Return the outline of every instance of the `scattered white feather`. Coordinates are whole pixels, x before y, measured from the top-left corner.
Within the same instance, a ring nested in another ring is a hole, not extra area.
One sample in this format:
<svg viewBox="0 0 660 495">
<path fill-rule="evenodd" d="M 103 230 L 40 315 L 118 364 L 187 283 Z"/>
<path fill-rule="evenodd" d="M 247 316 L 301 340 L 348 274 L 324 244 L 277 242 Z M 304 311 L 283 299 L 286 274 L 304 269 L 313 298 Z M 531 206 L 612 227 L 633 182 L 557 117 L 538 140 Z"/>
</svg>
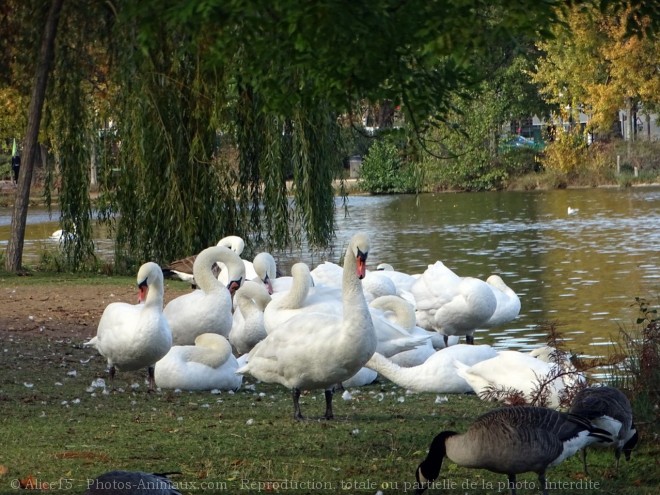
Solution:
<svg viewBox="0 0 660 495">
<path fill-rule="evenodd" d="M 351 393 L 347 390 L 345 390 L 342 395 L 342 399 L 346 401 L 352 400 L 353 397 L 352 397 Z"/>
<path fill-rule="evenodd" d="M 34 384 L 32 383 L 24 382 L 23 385 L 27 388 L 33 388 Z"/>
<path fill-rule="evenodd" d="M 67 376 L 76 377 L 77 375 L 77 371 L 75 370 L 71 370 L 67 372 Z"/>
<path fill-rule="evenodd" d="M 443 403 L 448 402 L 448 397 L 446 396 L 442 396 L 442 397 L 438 395 L 435 400 L 435 404 L 439 404 Z"/>
<path fill-rule="evenodd" d="M 360 432 L 360 430 L 356 428 L 357 429 L 353 429 L 351 433 L 353 435 L 358 435 Z"/>
<path fill-rule="evenodd" d="M 61 386 L 64 385 L 60 382 L 55 382 L 54 385 L 57 386 Z"/>
<path fill-rule="evenodd" d="M 401 403 L 405 402 L 405 397 L 401 396 L 399 397 L 398 397 L 397 401 Z"/>
<path fill-rule="evenodd" d="M 254 419 L 251 418 L 246 421 L 246 425 L 250 426 L 250 425 L 254 424 Z"/>
</svg>

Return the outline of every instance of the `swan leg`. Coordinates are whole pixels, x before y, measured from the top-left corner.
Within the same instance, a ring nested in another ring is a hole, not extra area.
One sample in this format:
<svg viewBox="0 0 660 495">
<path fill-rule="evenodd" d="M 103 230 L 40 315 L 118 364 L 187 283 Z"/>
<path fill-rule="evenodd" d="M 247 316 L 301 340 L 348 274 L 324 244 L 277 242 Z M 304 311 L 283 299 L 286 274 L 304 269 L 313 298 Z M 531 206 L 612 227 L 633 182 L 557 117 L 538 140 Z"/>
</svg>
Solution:
<svg viewBox="0 0 660 495">
<path fill-rule="evenodd" d="M 110 389 L 113 390 L 114 390 L 114 380 L 116 373 L 116 369 L 114 365 L 112 365 L 109 369 L 109 375 Z"/>
<path fill-rule="evenodd" d="M 299 401 L 301 393 L 301 390 L 297 388 L 292 389 L 292 394 L 294 406 L 294 412 L 293 416 L 295 420 L 303 420 L 304 418 L 301 412 Z"/>
<path fill-rule="evenodd" d="M 511 495 L 516 495 L 516 475 L 514 474 L 509 474 L 508 477 L 508 483 Z"/>
<path fill-rule="evenodd" d="M 332 389 L 326 389 L 325 392 L 326 409 L 324 418 L 328 420 L 333 419 L 332 401 L 333 397 L 333 393 Z"/>
<path fill-rule="evenodd" d="M 154 366 L 149 366 L 148 369 L 148 392 L 154 392 L 156 387 L 155 378 L 155 370 Z"/>
<path fill-rule="evenodd" d="M 470 345 L 474 345 L 474 336 L 472 335 L 466 335 L 466 343 Z"/>
<path fill-rule="evenodd" d="M 445 346 L 445 348 L 449 347 L 448 340 L 448 335 L 444 334 L 443 333 L 443 338 Z"/>
</svg>

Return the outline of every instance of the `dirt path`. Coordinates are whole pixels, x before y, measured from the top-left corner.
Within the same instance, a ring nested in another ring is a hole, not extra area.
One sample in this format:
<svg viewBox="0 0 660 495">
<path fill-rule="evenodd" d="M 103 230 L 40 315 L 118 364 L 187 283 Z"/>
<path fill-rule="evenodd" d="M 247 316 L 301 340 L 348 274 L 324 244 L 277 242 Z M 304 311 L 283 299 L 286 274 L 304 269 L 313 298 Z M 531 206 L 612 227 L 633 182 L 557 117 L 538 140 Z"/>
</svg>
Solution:
<svg viewBox="0 0 660 495">
<path fill-rule="evenodd" d="M 73 340 L 87 340 L 95 335 L 98 322 L 104 309 L 109 303 L 118 301 L 137 303 L 137 292 L 135 286 L 130 284 L 100 285 L 49 284 L 45 285 L 13 285 L 6 280 L 0 286 L 0 339 L 8 333 L 19 333 L 23 335 L 41 335 L 58 339 L 65 338 Z M 166 289 L 165 303 L 186 291 L 184 287 L 174 289 Z"/>
</svg>

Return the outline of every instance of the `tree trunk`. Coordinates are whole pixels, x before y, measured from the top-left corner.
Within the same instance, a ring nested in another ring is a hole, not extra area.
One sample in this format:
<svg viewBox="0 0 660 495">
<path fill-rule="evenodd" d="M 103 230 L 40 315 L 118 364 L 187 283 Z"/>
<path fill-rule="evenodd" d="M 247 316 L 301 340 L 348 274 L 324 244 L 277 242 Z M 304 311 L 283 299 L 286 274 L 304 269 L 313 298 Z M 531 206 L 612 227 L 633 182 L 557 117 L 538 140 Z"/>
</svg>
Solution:
<svg viewBox="0 0 660 495">
<path fill-rule="evenodd" d="M 50 9 L 44 30 L 32 94 L 29 107 L 28 122 L 24 145 L 24 155 L 19 172 L 18 184 L 12 217 L 11 236 L 8 243 L 5 267 L 7 271 L 16 273 L 22 270 L 22 258 L 30 190 L 37 147 L 38 137 L 49 72 L 54 58 L 54 49 L 56 33 L 63 0 L 53 0 Z"/>
</svg>

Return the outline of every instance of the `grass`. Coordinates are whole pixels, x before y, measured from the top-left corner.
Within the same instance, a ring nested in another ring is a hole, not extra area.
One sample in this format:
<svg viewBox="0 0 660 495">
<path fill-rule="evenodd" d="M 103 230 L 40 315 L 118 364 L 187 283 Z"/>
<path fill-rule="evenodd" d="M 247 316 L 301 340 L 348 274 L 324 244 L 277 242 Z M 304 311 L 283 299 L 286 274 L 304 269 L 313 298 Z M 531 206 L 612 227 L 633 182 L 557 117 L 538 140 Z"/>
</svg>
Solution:
<svg viewBox="0 0 660 495">
<path fill-rule="evenodd" d="M 278 385 L 263 384 L 246 377 L 238 392 L 146 392 L 146 372 L 118 372 L 115 392 L 106 393 L 90 384 L 99 377 L 107 379 L 104 360 L 92 349 L 82 347 L 82 338 L 4 332 L 0 333 L 0 438 L 0 495 L 19 493 L 18 483 L 64 494 L 84 493 L 88 481 L 108 470 L 119 469 L 181 473 L 170 475 L 183 493 L 276 493 L 309 494 L 341 493 L 390 494 L 412 492 L 416 467 L 424 457 L 433 436 L 444 429 L 463 431 L 479 414 L 495 406 L 468 395 L 411 394 L 385 380 L 369 386 L 350 390 L 351 400 L 335 395 L 335 420 L 319 420 L 325 407 L 322 390 L 303 395 L 301 406 L 309 421 L 294 422 L 290 392 Z M 620 472 L 616 473 L 612 451 L 593 451 L 589 453 L 590 478 L 583 474 L 580 456 L 573 457 L 547 473 L 555 492 L 587 495 L 656 493 L 660 480 L 657 432 L 646 430 L 629 464 L 622 460 Z M 459 467 L 446 460 L 432 494 L 461 494 L 504 493 L 505 475 Z M 520 494 L 539 493 L 534 473 L 519 476 Z M 58 278 L 21 277 L 19 283 L 69 283 Z M 94 277 L 94 283 L 121 282 L 134 283 L 133 279 Z M 70 282 L 78 284 L 93 283 L 73 275 Z"/>
</svg>

